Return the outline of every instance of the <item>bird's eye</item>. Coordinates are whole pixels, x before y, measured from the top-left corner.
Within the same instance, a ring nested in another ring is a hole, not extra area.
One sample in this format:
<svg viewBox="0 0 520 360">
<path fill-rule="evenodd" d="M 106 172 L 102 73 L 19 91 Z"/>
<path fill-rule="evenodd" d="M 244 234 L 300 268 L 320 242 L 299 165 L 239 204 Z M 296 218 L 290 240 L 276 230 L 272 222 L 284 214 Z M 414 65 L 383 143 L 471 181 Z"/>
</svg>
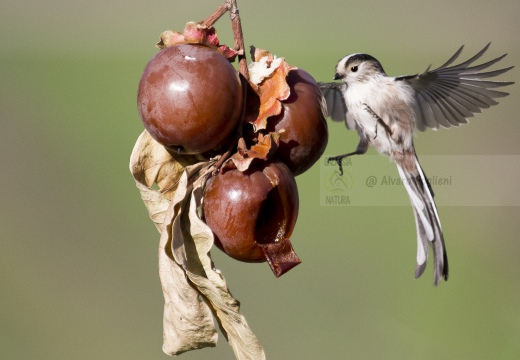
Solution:
<svg viewBox="0 0 520 360">
<path fill-rule="evenodd" d="M 353 66 L 349 69 L 353 72 L 357 72 L 358 68 L 358 66 Z"/>
</svg>

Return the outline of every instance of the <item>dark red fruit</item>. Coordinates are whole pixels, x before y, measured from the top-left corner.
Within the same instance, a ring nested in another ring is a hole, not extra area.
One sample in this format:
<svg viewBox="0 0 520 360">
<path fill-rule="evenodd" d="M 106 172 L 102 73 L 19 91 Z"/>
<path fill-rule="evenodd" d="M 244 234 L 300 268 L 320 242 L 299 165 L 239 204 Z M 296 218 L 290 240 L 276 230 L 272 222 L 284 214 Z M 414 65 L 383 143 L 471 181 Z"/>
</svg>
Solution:
<svg viewBox="0 0 520 360">
<path fill-rule="evenodd" d="M 281 115 L 269 118 L 267 124 L 267 131 L 285 130 L 280 139 L 280 143 L 277 155 L 289 168 L 295 177 L 309 169 L 322 155 L 328 142 L 328 129 L 325 116 L 322 111 L 321 98 L 321 92 L 314 78 L 303 70 L 297 69 L 289 72 L 286 80 L 290 88 L 290 97 L 282 102 L 283 108 Z"/>
<path fill-rule="evenodd" d="M 154 139 L 166 147 L 190 153 L 199 153 L 212 150 L 230 135 L 240 118 L 242 99 L 241 83 L 237 73 L 227 59 L 215 50 L 201 45 L 174 45 L 158 52 L 148 63 L 141 77 L 138 93 L 138 109 L 145 127 Z"/>
<path fill-rule="evenodd" d="M 296 183 L 289 169 L 282 163 L 263 162 L 258 167 L 241 172 L 235 169 L 223 172 L 208 180 L 205 190 L 203 203 L 204 217 L 207 224 L 212 230 L 215 236 L 215 244 L 228 255 L 237 260 L 248 262 L 266 262 L 266 257 L 275 272 L 269 254 L 271 245 L 280 244 L 287 256 L 287 246 L 295 257 L 288 240 L 292 233 L 297 219 L 299 201 Z M 297 262 L 288 268 L 297 265 L 300 261 L 296 256 Z"/>
</svg>

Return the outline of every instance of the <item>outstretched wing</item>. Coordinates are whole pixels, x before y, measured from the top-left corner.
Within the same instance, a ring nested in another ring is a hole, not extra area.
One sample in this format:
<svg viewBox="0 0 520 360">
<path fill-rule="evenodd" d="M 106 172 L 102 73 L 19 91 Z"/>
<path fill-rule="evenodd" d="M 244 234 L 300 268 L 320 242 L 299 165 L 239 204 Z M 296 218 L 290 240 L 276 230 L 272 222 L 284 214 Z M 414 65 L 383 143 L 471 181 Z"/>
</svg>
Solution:
<svg viewBox="0 0 520 360">
<path fill-rule="evenodd" d="M 440 126 L 446 128 L 467 123 L 467 119 L 489 107 L 498 104 L 494 99 L 506 96 L 508 93 L 492 89 L 513 84 L 515 82 L 504 82 L 484 80 L 505 73 L 515 66 L 487 72 L 480 72 L 503 59 L 507 54 L 501 56 L 479 65 L 471 66 L 474 62 L 482 56 L 489 47 L 490 42 L 479 52 L 468 60 L 460 64 L 449 67 L 458 57 L 463 50 L 463 46 L 443 65 L 436 69 L 429 72 L 429 68 L 422 74 L 403 76 L 396 77 L 396 81 L 403 81 L 409 84 L 416 92 L 416 128 L 422 132 L 428 128 L 436 129 Z"/>
<path fill-rule="evenodd" d="M 330 118 L 334 121 L 345 121 L 346 126 L 350 129 L 355 129 L 355 123 L 351 116 L 349 116 L 347 107 L 345 103 L 344 97 L 344 93 L 346 89 L 346 84 L 342 83 L 326 83 L 320 82 L 318 84 L 326 101 L 328 114 Z"/>
</svg>

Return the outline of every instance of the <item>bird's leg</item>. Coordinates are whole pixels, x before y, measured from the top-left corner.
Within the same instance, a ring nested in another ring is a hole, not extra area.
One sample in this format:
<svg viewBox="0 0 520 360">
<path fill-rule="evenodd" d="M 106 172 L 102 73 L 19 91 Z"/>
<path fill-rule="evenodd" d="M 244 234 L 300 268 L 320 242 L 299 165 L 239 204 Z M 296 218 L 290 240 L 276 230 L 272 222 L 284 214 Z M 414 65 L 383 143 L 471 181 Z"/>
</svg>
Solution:
<svg viewBox="0 0 520 360">
<path fill-rule="evenodd" d="M 338 164 L 339 168 L 340 176 L 342 176 L 343 175 L 342 160 L 347 157 L 354 155 L 363 154 L 357 151 L 337 156 L 327 158 L 327 163 L 334 161 Z"/>
<path fill-rule="evenodd" d="M 377 122 L 376 123 L 375 133 L 374 140 L 377 136 L 377 123 L 380 123 L 384 128 L 387 133 L 391 136 L 393 135 L 393 132 L 391 128 L 383 121 L 381 117 L 374 112 L 366 103 L 363 103 L 364 107 L 365 105 L 365 110 L 375 118 Z"/>
<path fill-rule="evenodd" d="M 329 157 L 327 160 L 327 163 L 334 161 L 338 164 L 340 173 L 340 177 L 341 176 L 343 175 L 342 160 L 347 157 L 354 155 L 361 155 L 366 153 L 368 149 L 369 142 L 363 131 L 358 128 L 358 132 L 360 136 L 360 141 L 355 151 L 345 154 L 333 157 Z"/>
</svg>

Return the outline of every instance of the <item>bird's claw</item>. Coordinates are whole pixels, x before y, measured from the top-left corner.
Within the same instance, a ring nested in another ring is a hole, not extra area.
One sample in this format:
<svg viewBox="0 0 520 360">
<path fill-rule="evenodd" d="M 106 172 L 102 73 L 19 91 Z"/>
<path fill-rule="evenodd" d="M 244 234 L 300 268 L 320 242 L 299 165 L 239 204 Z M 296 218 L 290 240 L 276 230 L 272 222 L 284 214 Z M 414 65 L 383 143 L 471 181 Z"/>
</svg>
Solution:
<svg viewBox="0 0 520 360">
<path fill-rule="evenodd" d="M 343 174 L 342 161 L 344 157 L 345 156 L 336 156 L 334 157 L 330 157 L 327 159 L 327 163 L 331 163 L 329 162 L 334 161 L 338 164 L 339 170 L 339 175 L 342 176 Z"/>
</svg>

